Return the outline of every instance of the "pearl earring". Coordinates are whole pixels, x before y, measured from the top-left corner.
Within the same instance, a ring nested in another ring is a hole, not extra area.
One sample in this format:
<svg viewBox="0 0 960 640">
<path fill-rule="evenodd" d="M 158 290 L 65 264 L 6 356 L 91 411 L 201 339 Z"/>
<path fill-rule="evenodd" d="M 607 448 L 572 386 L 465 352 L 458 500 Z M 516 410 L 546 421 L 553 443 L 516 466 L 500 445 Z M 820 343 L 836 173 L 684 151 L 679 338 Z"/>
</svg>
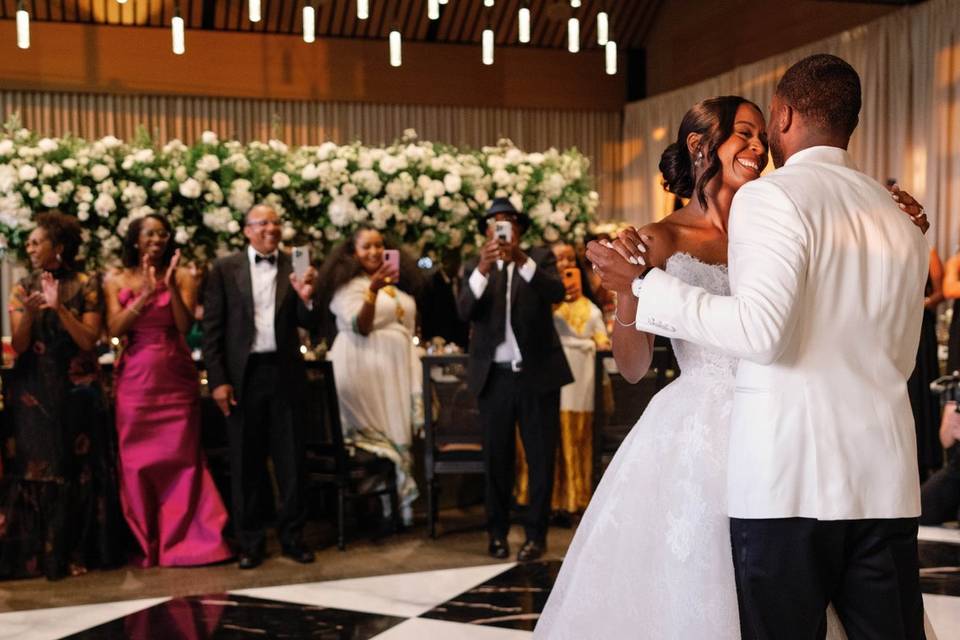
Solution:
<svg viewBox="0 0 960 640">
<path fill-rule="evenodd" d="M 700 151 L 695 162 L 695 166 L 699 167 L 702 163 L 703 157 L 702 151 Z"/>
</svg>

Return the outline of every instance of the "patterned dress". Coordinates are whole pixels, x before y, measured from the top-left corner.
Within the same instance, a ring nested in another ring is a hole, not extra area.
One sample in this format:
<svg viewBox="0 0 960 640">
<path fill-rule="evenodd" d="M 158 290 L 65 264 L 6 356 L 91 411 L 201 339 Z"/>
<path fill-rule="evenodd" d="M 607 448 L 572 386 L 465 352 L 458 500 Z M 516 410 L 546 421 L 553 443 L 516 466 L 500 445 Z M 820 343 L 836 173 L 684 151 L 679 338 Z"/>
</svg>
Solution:
<svg viewBox="0 0 960 640">
<path fill-rule="evenodd" d="M 115 452 L 107 411 L 98 380 L 95 353 L 80 350 L 52 310 L 42 310 L 33 322 L 30 348 L 18 356 L 4 390 L 5 408 L 0 429 L 4 475 L 0 484 L 0 578 L 21 578 L 43 575 L 53 580 L 92 567 L 114 564 L 120 550 L 117 543 L 120 518 L 116 489 Z M 98 279 L 85 273 L 59 273 L 61 303 L 77 315 L 102 310 L 102 301 Z M 23 278 L 13 289 L 9 302 L 11 310 L 23 310 L 27 296 L 40 290 L 40 271 Z"/>
</svg>

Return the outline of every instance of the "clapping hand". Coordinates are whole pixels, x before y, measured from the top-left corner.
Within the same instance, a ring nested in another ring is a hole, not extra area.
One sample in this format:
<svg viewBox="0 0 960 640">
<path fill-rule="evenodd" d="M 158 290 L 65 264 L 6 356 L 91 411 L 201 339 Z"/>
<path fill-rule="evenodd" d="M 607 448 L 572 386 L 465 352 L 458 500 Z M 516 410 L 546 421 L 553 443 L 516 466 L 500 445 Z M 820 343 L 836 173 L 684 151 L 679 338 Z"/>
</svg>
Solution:
<svg viewBox="0 0 960 640">
<path fill-rule="evenodd" d="M 311 266 L 304 273 L 302 279 L 298 277 L 295 273 L 290 273 L 290 281 L 292 286 L 302 301 L 306 303 L 312 299 L 316 286 L 317 270 Z"/>
<path fill-rule="evenodd" d="M 46 308 L 55 311 L 59 310 L 60 305 L 59 296 L 59 283 L 50 272 L 44 272 L 41 277 L 41 281 L 42 297 L 43 301 L 42 308 Z"/>
<path fill-rule="evenodd" d="M 181 256 L 181 252 L 178 248 L 173 255 L 164 276 L 164 283 L 167 288 L 170 289 L 174 288 L 176 284 L 176 274 Z"/>
<path fill-rule="evenodd" d="M 46 306 L 46 300 L 44 294 L 40 292 L 33 292 L 27 296 L 27 297 L 24 301 L 24 311 L 31 316 L 34 316 Z"/>
<path fill-rule="evenodd" d="M 142 285 L 140 293 L 138 297 L 142 302 L 142 306 L 145 306 L 151 302 L 156 293 L 156 268 L 150 262 L 148 256 L 143 256 L 141 264 L 141 277 Z"/>
</svg>

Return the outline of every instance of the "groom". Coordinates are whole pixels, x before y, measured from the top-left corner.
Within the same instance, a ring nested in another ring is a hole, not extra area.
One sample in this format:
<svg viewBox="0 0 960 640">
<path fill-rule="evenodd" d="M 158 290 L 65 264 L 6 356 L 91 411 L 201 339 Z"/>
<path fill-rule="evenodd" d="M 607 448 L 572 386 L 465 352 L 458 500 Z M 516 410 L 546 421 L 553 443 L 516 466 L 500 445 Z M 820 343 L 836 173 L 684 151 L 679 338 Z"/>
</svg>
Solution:
<svg viewBox="0 0 960 640">
<path fill-rule="evenodd" d="M 703 345 L 739 358 L 729 449 L 728 506 L 743 639 L 811 640 L 825 634 L 825 608 L 832 600 L 851 640 L 911 640 L 923 638 L 916 535 L 920 510 L 915 435 L 906 382 L 913 368 L 920 329 L 923 292 L 927 271 L 927 244 L 878 183 L 857 170 L 846 150 L 857 123 L 861 100 L 860 79 L 852 67 L 838 57 L 816 54 L 792 66 L 780 81 L 772 101 L 768 132 L 771 155 L 779 169 L 740 188 L 733 201 L 729 222 L 729 267 L 732 296 L 710 295 L 659 270 L 651 269 L 636 279 L 637 329 Z"/>
</svg>

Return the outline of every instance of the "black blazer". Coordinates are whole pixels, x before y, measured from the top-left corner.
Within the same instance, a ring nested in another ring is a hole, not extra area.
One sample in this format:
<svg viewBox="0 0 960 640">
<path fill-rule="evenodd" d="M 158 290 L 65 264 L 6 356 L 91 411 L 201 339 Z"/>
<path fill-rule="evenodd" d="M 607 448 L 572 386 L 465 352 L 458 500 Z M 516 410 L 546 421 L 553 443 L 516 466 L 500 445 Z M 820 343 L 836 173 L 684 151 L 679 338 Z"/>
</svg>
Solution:
<svg viewBox="0 0 960 640">
<path fill-rule="evenodd" d="M 528 284 L 519 274 L 519 268 L 515 266 L 511 286 L 511 323 L 522 356 L 523 370 L 518 378 L 525 391 L 541 393 L 556 389 L 574 381 L 553 322 L 553 304 L 562 302 L 565 296 L 565 289 L 557 272 L 555 256 L 548 248 L 535 248 L 528 254 L 537 264 L 536 273 Z M 478 262 L 474 259 L 467 264 L 458 302 L 460 318 L 471 323 L 470 354 L 468 373 L 468 384 L 471 391 L 479 396 L 486 384 L 496 349 L 504 338 L 497 312 L 505 314 L 505 302 L 495 305 L 494 292 L 499 291 L 505 294 L 506 265 L 502 271 L 494 267 L 482 296 L 478 300 L 469 285 L 469 279 Z"/>
<path fill-rule="evenodd" d="M 227 383 L 233 386 L 236 397 L 242 397 L 246 366 L 255 337 L 253 297 L 248 251 L 244 250 L 215 261 L 208 276 L 204 292 L 203 335 L 203 352 L 210 390 Z M 289 281 L 292 265 L 290 257 L 278 251 L 275 315 L 275 331 L 280 374 L 283 378 L 280 388 L 289 390 L 294 393 L 305 385 L 305 367 L 300 348 L 298 326 L 309 329 L 317 325 L 319 317 L 319 305 L 315 299 L 312 310 L 308 310 L 294 290 Z"/>
</svg>

